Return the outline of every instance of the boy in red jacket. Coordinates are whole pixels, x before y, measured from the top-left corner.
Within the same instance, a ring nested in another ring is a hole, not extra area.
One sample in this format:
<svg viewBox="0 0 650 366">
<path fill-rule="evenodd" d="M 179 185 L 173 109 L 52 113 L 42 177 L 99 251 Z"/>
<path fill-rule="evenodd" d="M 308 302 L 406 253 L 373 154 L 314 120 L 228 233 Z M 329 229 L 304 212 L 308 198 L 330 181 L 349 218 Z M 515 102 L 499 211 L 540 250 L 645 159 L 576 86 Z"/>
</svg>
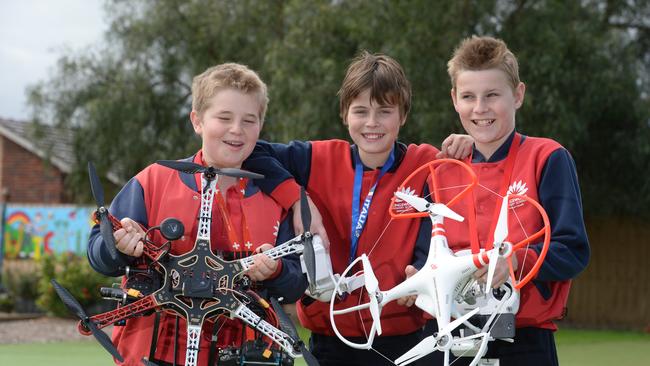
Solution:
<svg viewBox="0 0 650 366">
<path fill-rule="evenodd" d="M 340 115 L 354 144 L 342 140 L 294 141 L 286 145 L 260 142 L 246 163 L 245 168 L 264 174 L 268 180 L 260 182 L 260 186 L 285 207 L 291 207 L 298 198 L 298 187 L 295 182 L 305 187 L 319 212 L 330 243 L 330 255 L 334 273 L 341 273 L 356 258 L 364 253 L 368 254 L 382 288 L 391 288 L 403 281 L 408 272 L 421 267 L 426 260 L 431 232 L 430 220 L 391 220 L 388 211 L 392 196 L 399 186 L 412 171 L 436 158 L 440 151 L 431 145 L 407 145 L 398 141 L 399 130 L 406 122 L 411 105 L 411 87 L 400 64 L 386 55 L 364 52 L 349 65 L 339 93 L 340 101 Z M 420 341 L 425 320 L 419 308 L 402 306 L 412 304 L 413 298 L 387 304 L 382 311 L 382 335 L 374 339 L 373 348 L 376 352 L 354 349 L 341 342 L 334 333 L 329 318 L 329 304 L 304 297 L 297 305 L 298 315 L 302 324 L 312 332 L 310 344 L 313 353 L 322 365 L 392 365 L 394 360 Z M 357 343 L 363 343 L 372 321 L 367 312 L 355 312 L 337 318 L 338 329 L 348 338 Z M 449 149 L 451 155 L 466 156 L 471 148 L 471 138 L 455 135 L 442 144 Z M 359 303 L 358 291 L 345 298 L 338 306 L 345 309 Z M 425 183 L 421 180 L 414 189 L 421 190 Z"/>
<path fill-rule="evenodd" d="M 153 163 L 139 173 L 126 184 L 112 202 L 110 210 L 121 221 L 122 227 L 114 233 L 119 256 L 116 260 L 112 260 L 97 227 L 92 230 L 87 254 L 91 265 L 98 272 L 111 276 L 123 275 L 125 266 L 133 264 L 143 253 L 142 238 L 144 234 L 140 226 L 152 227 L 169 217 L 175 217 L 183 223 L 187 233 L 171 245 L 170 254 L 179 255 L 192 250 L 197 236 L 199 211 L 201 202 L 201 174 L 184 173 Z M 190 117 L 194 130 L 202 142 L 201 148 L 194 156 L 184 159 L 204 166 L 220 168 L 239 168 L 254 148 L 263 124 L 268 101 L 265 85 L 256 73 L 243 65 L 230 63 L 212 67 L 194 78 L 192 86 L 192 110 Z M 241 258 L 290 239 L 294 236 L 284 209 L 261 191 L 250 179 L 219 176 L 211 213 L 210 243 L 213 252 L 222 254 L 225 259 Z M 125 360 L 124 365 L 139 366 L 143 357 L 148 357 L 159 366 L 186 364 L 186 321 L 168 313 L 162 313 L 159 319 L 154 315 L 129 318 L 124 326 L 116 326 L 113 331 L 113 342 Z M 252 280 L 257 281 L 268 297 L 284 298 L 284 302 L 295 302 L 307 286 L 296 254 L 273 260 L 263 254 L 257 254 L 253 265 L 247 273 Z M 221 317 L 214 323 L 204 322 L 199 343 L 198 366 L 213 365 L 216 360 L 216 348 L 239 347 L 249 336 L 241 320 Z M 153 240 L 162 243 L 160 235 L 156 232 Z"/>
<path fill-rule="evenodd" d="M 553 333 L 557 329 L 554 321 L 564 316 L 571 279 L 576 277 L 587 266 L 590 251 L 583 219 L 580 192 L 574 162 L 569 152 L 556 142 L 549 139 L 524 136 L 515 131 L 515 114 L 524 101 L 525 86 L 519 79 L 517 59 L 503 41 L 489 37 L 472 37 L 461 42 L 448 63 L 448 70 L 452 83 L 451 95 L 454 107 L 466 132 L 474 138 L 474 148 L 470 160 L 479 182 L 473 196 L 476 209 L 477 235 L 467 235 L 468 230 L 455 230 L 450 224 L 446 233 L 451 249 L 455 251 L 476 246 L 484 247 L 486 243 L 478 240 L 490 237 L 491 221 L 506 194 L 525 194 L 539 202 L 548 214 L 551 227 L 551 243 L 544 261 L 535 279 L 521 289 L 520 306 L 516 318 L 516 335 L 513 343 L 498 341 L 491 342 L 485 358 L 498 359 L 499 366 L 520 365 L 558 365 Z M 541 249 L 541 243 L 516 252 L 512 259 L 513 269 L 526 272 L 537 259 Z M 492 286 L 496 288 L 508 279 L 508 264 L 504 261 L 498 261 Z M 527 233 L 540 229 L 540 223 L 530 220 L 521 222 Z M 487 266 L 476 272 L 475 276 L 485 281 Z M 467 219 L 470 212 L 456 211 Z"/>
</svg>

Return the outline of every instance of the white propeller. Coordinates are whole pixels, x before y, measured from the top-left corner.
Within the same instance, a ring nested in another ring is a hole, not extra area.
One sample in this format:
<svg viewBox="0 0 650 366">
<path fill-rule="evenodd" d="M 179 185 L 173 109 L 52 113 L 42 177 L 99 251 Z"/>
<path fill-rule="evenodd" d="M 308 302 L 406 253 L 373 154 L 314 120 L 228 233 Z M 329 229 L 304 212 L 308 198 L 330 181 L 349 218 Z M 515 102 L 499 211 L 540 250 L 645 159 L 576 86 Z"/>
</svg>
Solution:
<svg viewBox="0 0 650 366">
<path fill-rule="evenodd" d="M 450 337 L 450 343 L 452 340 L 452 336 L 451 332 L 478 312 L 481 308 L 476 308 L 461 317 L 454 320 L 437 333 L 437 338 L 432 335 L 425 338 L 423 340 L 402 356 L 395 360 L 396 365 L 401 366 L 411 363 L 423 357 L 436 350 L 440 349 L 438 346 L 438 341 L 444 336 Z M 445 365 L 448 365 L 449 361 L 449 349 L 445 348 Z"/>
<path fill-rule="evenodd" d="M 489 264 L 486 285 L 486 293 L 491 287 L 494 274 L 499 254 L 499 249 L 506 238 L 508 234 L 508 222 L 507 218 L 508 200 L 508 194 L 503 199 L 499 215 L 494 234 L 494 240 L 492 252 L 489 257 Z"/>
<path fill-rule="evenodd" d="M 365 288 L 368 293 L 368 295 L 370 302 L 369 310 L 378 335 L 381 335 L 382 331 L 380 317 L 380 313 L 378 301 L 377 297 L 378 287 L 378 281 L 376 277 L 366 254 L 362 254 L 361 258 L 364 274 L 365 284 Z"/>
<path fill-rule="evenodd" d="M 395 192 L 396 196 L 401 199 L 408 203 L 417 210 L 421 212 L 429 212 L 430 214 L 437 215 L 452 219 L 460 222 L 465 221 L 463 217 L 455 212 L 445 205 L 440 203 L 432 203 L 421 197 L 414 195 L 408 194 L 401 192 Z"/>
</svg>

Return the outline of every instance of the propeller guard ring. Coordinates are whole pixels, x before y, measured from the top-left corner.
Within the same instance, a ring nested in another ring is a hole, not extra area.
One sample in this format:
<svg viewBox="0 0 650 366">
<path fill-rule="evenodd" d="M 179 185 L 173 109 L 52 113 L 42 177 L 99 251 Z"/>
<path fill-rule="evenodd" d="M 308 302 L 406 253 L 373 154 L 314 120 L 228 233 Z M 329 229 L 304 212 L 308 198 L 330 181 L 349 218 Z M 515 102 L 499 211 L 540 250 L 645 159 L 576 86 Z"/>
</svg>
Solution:
<svg viewBox="0 0 650 366">
<path fill-rule="evenodd" d="M 345 344 L 352 348 L 368 350 L 372 348 L 372 344 L 376 333 L 376 326 L 374 320 L 366 343 L 356 343 L 349 340 L 342 335 L 336 326 L 335 315 L 340 315 L 355 311 L 366 309 L 369 309 L 371 305 L 371 301 L 348 308 L 340 310 L 334 310 L 334 304 L 337 300 L 337 296 L 332 296 L 329 307 L 330 321 L 333 330 L 337 337 Z M 355 265 L 361 261 L 365 254 L 356 258 L 340 275 L 337 281 L 335 281 L 334 293 L 340 295 L 344 293 L 341 288 L 341 286 L 349 273 Z M 369 298 L 376 295 L 373 294 L 368 294 Z"/>
<path fill-rule="evenodd" d="M 510 278 L 515 289 L 519 290 L 529 282 L 534 279 L 542 265 L 549 248 L 551 236 L 550 221 L 544 209 L 540 203 L 525 195 L 512 194 L 508 196 L 508 200 L 515 199 L 523 200 L 528 202 L 538 211 L 543 223 L 543 225 L 537 232 L 518 242 L 510 245 L 510 251 L 506 257 L 509 268 Z M 515 274 L 512 262 L 512 256 L 520 249 L 525 249 L 534 241 L 538 239 L 543 236 L 542 243 L 542 247 L 534 264 L 530 270 L 521 280 L 517 280 Z"/>
<path fill-rule="evenodd" d="M 419 175 L 428 170 L 428 176 L 434 179 L 427 179 L 426 182 L 429 182 L 433 189 L 431 193 L 434 197 L 436 203 L 441 203 L 438 197 L 438 184 L 434 174 L 436 169 L 443 164 L 454 164 L 463 168 L 469 178 L 469 183 L 463 188 L 461 192 L 444 204 L 447 206 L 452 206 L 468 194 L 477 184 L 477 179 L 476 175 L 470 166 L 463 161 L 452 159 L 437 159 L 423 165 L 411 173 L 402 183 L 397 190 L 403 192 L 408 190 L 408 184 Z M 405 212 L 397 212 L 395 209 L 398 203 L 395 195 L 392 196 L 389 212 L 392 218 L 396 219 L 415 218 L 428 217 L 429 213 L 425 211 L 419 212 L 412 209 Z"/>
</svg>

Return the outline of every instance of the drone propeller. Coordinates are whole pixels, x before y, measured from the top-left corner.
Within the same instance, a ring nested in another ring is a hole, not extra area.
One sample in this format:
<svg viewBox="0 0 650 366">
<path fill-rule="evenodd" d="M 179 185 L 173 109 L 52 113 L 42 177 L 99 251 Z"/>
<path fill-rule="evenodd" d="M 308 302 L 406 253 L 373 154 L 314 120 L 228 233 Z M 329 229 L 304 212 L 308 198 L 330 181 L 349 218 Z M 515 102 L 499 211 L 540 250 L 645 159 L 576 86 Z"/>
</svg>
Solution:
<svg viewBox="0 0 650 366">
<path fill-rule="evenodd" d="M 494 238 L 494 243 L 492 251 L 489 258 L 489 264 L 486 285 L 486 293 L 491 286 L 499 254 L 499 248 L 506 238 L 508 234 L 507 209 L 508 209 L 508 195 L 506 195 L 503 200 L 495 229 Z"/>
<path fill-rule="evenodd" d="M 80 319 L 83 326 L 90 330 L 93 335 L 97 340 L 113 357 L 121 362 L 125 361 L 113 344 L 107 334 L 100 330 L 90 318 L 89 318 L 84 310 L 77 300 L 63 287 L 52 278 L 51 283 L 56 292 L 68 309 Z"/>
<path fill-rule="evenodd" d="M 397 197 L 407 202 L 417 210 L 421 212 L 428 212 L 433 215 L 437 215 L 452 219 L 461 222 L 465 219 L 462 216 L 458 214 L 445 205 L 440 203 L 432 203 L 428 201 L 423 198 L 417 196 L 404 193 L 399 191 L 394 193 Z"/>
<path fill-rule="evenodd" d="M 378 281 L 371 266 L 370 262 L 364 253 L 361 257 L 364 275 L 365 288 L 368 293 L 368 295 L 370 302 L 369 311 L 370 311 L 373 322 L 376 326 L 377 335 L 381 335 L 382 331 L 380 317 L 380 313 L 378 300 L 376 295 L 378 290 L 379 290 Z"/>
<path fill-rule="evenodd" d="M 300 200 L 301 219 L 303 227 L 303 237 L 304 241 L 303 246 L 304 246 L 303 253 L 305 265 L 310 283 L 309 284 L 310 289 L 314 288 L 316 280 L 316 262 L 315 253 L 313 245 L 313 237 L 310 231 L 311 227 L 311 214 L 304 186 L 301 187 Z"/>
<path fill-rule="evenodd" d="M 294 348 L 298 348 L 302 354 L 304 359 L 308 366 L 315 366 L 319 365 L 318 361 L 308 349 L 305 344 L 300 338 L 296 329 L 293 323 L 286 313 L 277 299 L 272 297 L 271 299 L 272 306 L 275 312 L 278 316 L 279 325 L 281 330 L 287 333 L 287 334 L 294 342 Z"/>
<path fill-rule="evenodd" d="M 184 173 L 192 174 L 199 173 L 205 173 L 209 175 L 221 175 L 239 178 L 264 179 L 263 175 L 240 169 L 234 168 L 224 168 L 206 167 L 192 162 L 169 160 L 160 160 L 156 163 Z"/>
<path fill-rule="evenodd" d="M 94 166 L 93 162 L 88 162 L 88 168 L 92 193 L 98 207 L 96 214 L 99 221 L 101 236 L 112 260 L 116 260 L 118 257 L 118 253 L 116 247 L 115 240 L 113 236 L 113 227 L 109 217 L 109 213 L 105 206 L 104 199 L 104 192 Z"/>
<path fill-rule="evenodd" d="M 449 347 L 440 347 L 439 342 L 444 336 L 449 337 L 448 342 L 452 342 L 453 338 L 451 332 L 478 312 L 481 308 L 476 308 L 451 322 L 436 334 L 427 337 L 402 356 L 395 360 L 396 365 L 406 365 L 419 359 L 436 350 L 444 350 L 444 365 L 449 365 Z"/>
</svg>

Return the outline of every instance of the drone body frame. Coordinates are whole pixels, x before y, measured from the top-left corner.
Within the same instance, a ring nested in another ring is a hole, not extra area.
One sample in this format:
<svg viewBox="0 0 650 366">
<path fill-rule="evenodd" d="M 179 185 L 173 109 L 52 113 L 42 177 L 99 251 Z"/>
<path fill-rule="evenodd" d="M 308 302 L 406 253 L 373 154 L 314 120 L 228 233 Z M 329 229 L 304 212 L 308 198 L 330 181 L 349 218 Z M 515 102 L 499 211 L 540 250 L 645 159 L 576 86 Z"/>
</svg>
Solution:
<svg viewBox="0 0 650 366">
<path fill-rule="evenodd" d="M 451 332 L 480 311 L 478 307 L 462 315 L 454 313 L 454 302 L 457 294 L 476 269 L 488 265 L 488 283 L 492 284 L 492 278 L 498 257 L 509 259 L 517 249 L 524 248 L 532 242 L 541 238 L 544 244 L 537 261 L 529 273 L 521 280 L 516 280 L 511 260 L 508 261 L 510 276 L 515 288 L 519 289 L 533 278 L 541 265 L 549 245 L 550 235 L 549 221 L 543 208 L 535 201 L 525 196 L 515 195 L 507 195 L 503 199 L 495 234 L 495 240 L 491 249 L 469 255 L 457 256 L 449 247 L 445 234 L 444 221 L 445 216 L 462 222 L 462 218 L 439 201 L 435 171 L 436 167 L 447 162 L 459 165 L 468 173 L 470 183 L 447 203 L 451 206 L 471 191 L 476 184 L 476 176 L 470 167 L 463 163 L 455 160 L 441 159 L 425 165 L 411 174 L 405 181 L 424 171 L 430 172 L 435 202 L 431 203 L 417 196 L 406 194 L 399 188 L 392 201 L 401 200 L 406 201 L 419 212 L 403 213 L 390 212 L 394 218 L 412 218 L 428 216 L 432 222 L 432 230 L 429 253 L 424 266 L 416 273 L 391 289 L 384 291 L 380 290 L 368 258 L 364 253 L 350 264 L 341 275 L 342 280 L 360 262 L 363 266 L 363 274 L 365 282 L 365 289 L 368 293 L 368 302 L 344 309 L 334 309 L 334 300 L 330 301 L 330 318 L 334 332 L 342 342 L 353 348 L 370 349 L 376 335 L 381 335 L 381 309 L 388 303 L 407 296 L 417 295 L 415 305 L 437 319 L 439 332 L 426 338 L 395 361 L 397 365 L 406 365 L 436 350 L 444 351 L 445 366 L 449 364 L 449 352 L 453 345 L 467 340 L 480 339 L 479 349 L 471 364 L 476 364 L 486 349 L 487 343 L 491 338 L 486 325 L 480 333 L 454 339 Z M 541 215 L 544 225 L 542 229 L 513 245 L 505 241 L 507 234 L 507 212 L 511 198 L 529 202 Z M 335 316 L 367 309 L 372 317 L 372 325 L 365 343 L 353 343 L 341 335 L 336 326 Z M 451 320 L 452 315 L 460 315 L 456 320 Z M 336 291 L 341 292 L 337 283 Z M 489 322 L 495 319 L 491 316 Z"/>
<path fill-rule="evenodd" d="M 92 332 L 97 337 L 95 330 L 152 311 L 170 312 L 185 318 L 187 322 L 187 333 L 185 365 L 194 366 L 198 363 L 199 342 L 202 325 L 207 319 L 226 314 L 240 319 L 269 338 L 293 358 L 302 356 L 301 351 L 305 351 L 300 340 L 293 338 L 261 318 L 234 295 L 236 283 L 255 262 L 252 256 L 228 261 L 212 253 L 210 242 L 210 224 L 212 217 L 212 204 L 216 188 L 218 174 L 234 175 L 242 173 L 233 169 L 219 171 L 213 168 L 193 167 L 194 163 L 176 162 L 160 162 L 174 169 L 182 170 L 189 166 L 202 172 L 201 202 L 197 237 L 191 250 L 180 255 L 169 254 L 170 241 L 158 247 L 149 240 L 143 240 L 143 261 L 147 264 L 149 272 L 162 279 L 160 287 L 146 296 L 134 290 L 136 300 L 111 311 L 89 317 L 84 315 L 78 325 L 80 333 L 88 335 Z M 103 194 L 93 166 L 89 164 L 91 183 L 98 205 L 95 219 L 108 246 L 115 245 L 112 232 L 122 227 L 120 223 L 103 205 Z M 311 233 L 306 232 L 263 253 L 272 259 L 277 259 L 294 253 L 299 254 L 305 250 L 306 236 L 311 237 Z M 67 291 L 56 283 L 55 288 L 68 307 L 73 308 L 80 307 Z M 117 350 L 103 342 L 103 346 L 117 358 L 122 359 Z M 242 171 L 254 178 L 259 178 L 252 173 Z M 123 289 L 125 301 L 128 289 Z M 112 250 L 108 253 L 113 257 Z"/>
</svg>

